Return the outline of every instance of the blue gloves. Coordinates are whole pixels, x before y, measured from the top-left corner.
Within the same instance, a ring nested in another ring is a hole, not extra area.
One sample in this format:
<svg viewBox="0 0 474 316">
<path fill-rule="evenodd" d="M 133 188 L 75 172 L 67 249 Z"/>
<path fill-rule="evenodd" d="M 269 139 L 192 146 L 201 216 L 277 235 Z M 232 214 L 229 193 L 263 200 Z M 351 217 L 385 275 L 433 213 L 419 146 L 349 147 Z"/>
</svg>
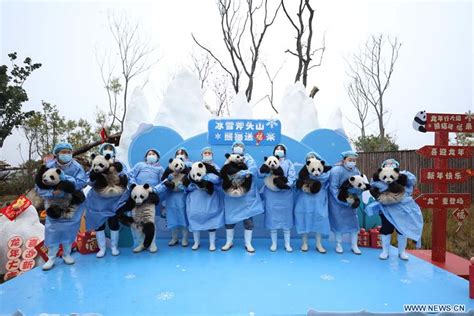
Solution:
<svg viewBox="0 0 474 316">
<path fill-rule="evenodd" d="M 251 175 L 251 172 L 248 170 L 242 170 L 238 172 L 237 175 L 238 178 L 244 178 L 248 175 Z"/>
<path fill-rule="evenodd" d="M 203 176 L 202 179 L 204 181 L 209 181 L 210 179 L 209 175 L 207 174 Z"/>
<path fill-rule="evenodd" d="M 174 178 L 173 174 L 169 174 L 167 178 L 169 181 L 172 181 Z"/>
<path fill-rule="evenodd" d="M 184 192 L 185 190 L 186 192 L 186 187 L 181 183 L 179 183 L 177 187 L 178 189 Z"/>
</svg>

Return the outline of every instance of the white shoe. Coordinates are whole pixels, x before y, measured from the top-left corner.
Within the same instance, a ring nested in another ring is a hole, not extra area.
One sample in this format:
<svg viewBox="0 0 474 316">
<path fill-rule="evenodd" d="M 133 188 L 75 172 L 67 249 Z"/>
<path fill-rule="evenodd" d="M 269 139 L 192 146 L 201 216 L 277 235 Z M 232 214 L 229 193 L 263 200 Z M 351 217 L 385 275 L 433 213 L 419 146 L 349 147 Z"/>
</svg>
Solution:
<svg viewBox="0 0 474 316">
<path fill-rule="evenodd" d="M 209 243 L 210 243 L 209 247 L 209 251 L 214 251 L 216 250 L 215 241 L 216 237 L 216 233 L 215 231 L 213 232 L 209 232 Z"/>
<path fill-rule="evenodd" d="M 190 244 L 188 242 L 188 238 L 189 230 L 188 232 L 187 228 L 182 228 L 182 239 L 181 243 L 182 247 L 186 247 Z"/>
<path fill-rule="evenodd" d="M 341 242 L 342 244 L 342 235 L 340 233 L 336 233 L 335 235 L 336 239 L 336 247 L 335 249 L 336 253 L 341 254 L 343 253 L 343 248 Z"/>
<path fill-rule="evenodd" d="M 406 252 L 407 239 L 406 237 L 402 235 L 398 235 L 398 246 L 399 258 L 406 261 L 407 260 L 409 259 L 408 255 Z"/>
<path fill-rule="evenodd" d="M 152 253 L 154 253 L 158 251 L 158 249 L 154 240 L 153 240 L 149 247 L 149 251 Z"/>
<path fill-rule="evenodd" d="M 196 250 L 199 249 L 200 245 L 200 232 L 198 231 L 194 232 L 193 231 L 193 235 L 194 243 L 192 247 L 192 250 Z"/>
<path fill-rule="evenodd" d="M 62 258 L 65 263 L 69 265 L 71 265 L 75 263 L 75 261 L 71 255 L 71 246 L 66 246 L 68 247 L 63 247 L 63 253 Z"/>
<path fill-rule="evenodd" d="M 222 251 L 227 251 L 233 247 L 234 229 L 226 229 L 226 242 L 224 246 L 222 247 L 221 248 Z"/>
<path fill-rule="evenodd" d="M 55 260 L 56 254 L 54 256 L 48 257 L 48 261 L 42 266 L 42 270 L 46 271 L 52 269 L 52 268 L 54 265 L 55 264 Z"/>
<path fill-rule="evenodd" d="M 119 231 L 118 230 L 116 231 L 110 231 L 111 237 L 111 252 L 113 256 L 116 256 L 120 254 L 120 252 L 118 248 L 119 235 Z"/>
<path fill-rule="evenodd" d="M 353 253 L 357 255 L 361 255 L 361 253 L 362 253 L 358 247 L 358 234 L 357 232 L 355 233 L 351 233 L 351 249 Z"/>
<path fill-rule="evenodd" d="M 322 246 L 321 239 L 321 235 L 320 233 L 316 233 L 316 250 L 320 253 L 325 254 L 327 252 L 325 248 Z"/>
<path fill-rule="evenodd" d="M 172 238 L 168 244 L 170 246 L 175 246 L 177 245 L 179 241 L 178 236 L 178 229 L 173 229 L 172 232 Z"/>
<path fill-rule="evenodd" d="M 381 235 L 382 251 L 383 252 L 379 255 L 379 259 L 383 260 L 387 260 L 389 256 L 390 243 L 391 239 L 391 235 Z"/>
<path fill-rule="evenodd" d="M 244 233 L 245 248 L 247 252 L 252 253 L 256 252 L 255 251 L 255 250 L 251 244 L 252 239 L 252 235 L 253 231 L 251 230 L 245 230 Z"/>
<path fill-rule="evenodd" d="M 105 256 L 106 250 L 106 241 L 105 232 L 103 231 L 96 231 L 96 235 L 97 243 L 99 248 L 99 252 L 97 252 L 96 256 L 97 258 L 101 258 Z"/>
<path fill-rule="evenodd" d="M 271 238 L 271 242 L 270 251 L 275 252 L 277 249 L 277 230 L 271 230 L 270 232 Z"/>
<path fill-rule="evenodd" d="M 301 249 L 303 252 L 307 252 L 308 250 L 308 234 L 303 234 L 302 237 L 302 242 Z"/>
<path fill-rule="evenodd" d="M 284 235 L 284 240 L 285 250 L 288 252 L 293 252 L 293 249 L 290 244 L 291 231 L 286 229 L 283 231 Z"/>
<path fill-rule="evenodd" d="M 138 253 L 144 250 L 145 248 L 143 244 L 141 244 L 139 245 L 133 249 L 134 254 L 135 253 Z"/>
</svg>

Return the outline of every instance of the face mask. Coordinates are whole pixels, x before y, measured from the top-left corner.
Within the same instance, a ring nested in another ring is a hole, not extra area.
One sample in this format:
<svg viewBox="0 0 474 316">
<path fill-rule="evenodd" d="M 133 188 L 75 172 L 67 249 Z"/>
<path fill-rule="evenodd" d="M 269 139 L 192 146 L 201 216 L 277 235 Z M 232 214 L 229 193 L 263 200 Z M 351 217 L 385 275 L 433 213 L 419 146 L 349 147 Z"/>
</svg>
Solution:
<svg viewBox="0 0 474 316">
<path fill-rule="evenodd" d="M 58 157 L 59 161 L 63 163 L 67 163 L 71 161 L 72 159 L 72 154 L 60 154 Z"/>
<path fill-rule="evenodd" d="M 279 156 L 280 158 L 285 157 L 285 153 L 284 150 L 275 150 L 275 155 Z"/>
<path fill-rule="evenodd" d="M 156 163 L 158 161 L 158 157 L 155 155 L 149 155 L 146 157 L 146 161 L 149 163 Z"/>
<path fill-rule="evenodd" d="M 207 162 L 212 161 L 213 157 L 212 153 L 211 155 L 204 155 L 202 160 L 205 162 Z"/>
<path fill-rule="evenodd" d="M 181 154 L 180 155 L 176 155 L 176 158 L 181 159 L 184 161 L 185 159 L 186 161 L 185 155 Z"/>
<path fill-rule="evenodd" d="M 346 168 L 351 169 L 352 169 L 356 166 L 356 162 L 345 162 L 344 164 Z"/>
<path fill-rule="evenodd" d="M 244 152 L 244 148 L 239 146 L 237 146 L 233 148 L 233 153 L 242 155 Z"/>
<path fill-rule="evenodd" d="M 104 150 L 103 153 L 104 156 L 108 154 L 112 157 L 114 157 L 114 152 L 111 150 Z"/>
</svg>

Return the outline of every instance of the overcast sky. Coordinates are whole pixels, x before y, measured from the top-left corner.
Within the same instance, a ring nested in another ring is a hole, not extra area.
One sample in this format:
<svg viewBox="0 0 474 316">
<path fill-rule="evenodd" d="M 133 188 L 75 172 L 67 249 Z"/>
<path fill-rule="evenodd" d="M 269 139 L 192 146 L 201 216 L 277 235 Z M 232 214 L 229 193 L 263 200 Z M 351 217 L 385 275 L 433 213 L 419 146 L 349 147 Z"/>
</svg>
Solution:
<svg viewBox="0 0 474 316">
<path fill-rule="evenodd" d="M 57 104 L 61 114 L 71 119 L 85 118 L 93 121 L 97 107 L 105 109 L 106 97 L 96 59 L 96 51 L 102 52 L 114 48 L 107 22 L 107 11 L 127 15 L 131 20 L 140 21 L 141 34 L 156 46 L 160 61 L 151 72 L 145 91 L 149 104 L 159 106 L 164 90 L 176 72 L 190 65 L 190 55 L 194 48 L 191 31 L 204 43 L 224 57 L 217 10 L 214 0 L 168 0 L 163 1 L 125 1 L 117 3 L 110 1 L 0 1 L 0 64 L 8 63 L 7 54 L 17 50 L 20 59 L 28 56 L 44 65 L 32 74 L 24 86 L 30 99 L 24 106 L 23 110 L 40 109 L 42 100 Z M 326 33 L 326 51 L 322 65 L 311 73 L 308 86 L 317 85 L 320 89 L 315 100 L 323 125 L 337 108 L 341 108 L 345 117 L 355 116 L 344 87 L 348 80 L 345 70 L 345 62 L 371 34 L 382 33 L 398 37 L 402 45 L 385 103 L 391 113 L 386 130 L 394 136 L 402 149 L 414 149 L 433 142 L 434 135 L 415 133 L 410 125 L 417 110 L 425 109 L 430 112 L 462 113 L 472 109 L 473 91 L 473 26 L 472 22 L 473 8 L 471 1 L 369 1 L 315 0 L 317 31 L 316 42 Z M 262 60 L 275 72 L 284 62 L 284 67 L 277 78 L 275 99 L 279 102 L 285 87 L 293 82 L 296 61 L 283 51 L 294 46 L 293 31 L 281 13 L 263 43 Z M 21 133 L 16 132 L 6 140 L 0 154 L 0 159 L 5 159 L 14 164 L 20 161 L 17 148 L 22 139 Z M 261 69 L 254 97 L 255 101 L 267 93 L 268 87 Z M 259 117 L 271 116 L 272 112 L 268 104 L 261 102 L 254 108 Z M 358 129 L 345 119 L 344 128 L 351 137 L 358 134 Z M 376 124 L 372 124 L 371 131 L 376 132 Z M 141 84 L 143 78 L 138 78 L 135 84 Z"/>
</svg>

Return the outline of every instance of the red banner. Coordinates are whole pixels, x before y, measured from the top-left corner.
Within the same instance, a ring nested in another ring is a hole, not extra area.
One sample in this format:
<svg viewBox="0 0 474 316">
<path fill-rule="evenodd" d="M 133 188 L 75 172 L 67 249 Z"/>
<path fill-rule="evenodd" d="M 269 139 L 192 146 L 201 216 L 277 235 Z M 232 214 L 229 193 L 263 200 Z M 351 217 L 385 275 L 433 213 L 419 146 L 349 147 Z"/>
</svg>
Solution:
<svg viewBox="0 0 474 316">
<path fill-rule="evenodd" d="M 426 168 L 422 168 L 420 176 L 420 182 L 425 183 L 432 183 L 436 182 L 445 183 L 455 183 L 464 182 L 470 179 L 471 173 L 471 169 L 448 169 Z"/>
<path fill-rule="evenodd" d="M 473 155 L 474 147 L 470 146 L 425 146 L 415 151 L 419 154 L 426 157 L 437 158 L 471 158 Z"/>
<path fill-rule="evenodd" d="M 24 195 L 21 195 L 9 205 L 7 207 L 0 209 L 0 213 L 4 214 L 10 221 L 12 221 L 18 216 L 22 213 L 31 205 L 31 201 L 27 199 Z"/>
<path fill-rule="evenodd" d="M 416 201 L 421 208 L 469 208 L 471 204 L 471 197 L 470 193 L 425 193 L 416 199 Z"/>
<path fill-rule="evenodd" d="M 471 133 L 474 131 L 473 127 L 474 119 L 474 114 L 451 114 L 431 113 L 427 113 L 427 119 L 425 127 L 427 131 L 430 131 L 434 132 L 439 131 L 458 132 Z"/>
</svg>

